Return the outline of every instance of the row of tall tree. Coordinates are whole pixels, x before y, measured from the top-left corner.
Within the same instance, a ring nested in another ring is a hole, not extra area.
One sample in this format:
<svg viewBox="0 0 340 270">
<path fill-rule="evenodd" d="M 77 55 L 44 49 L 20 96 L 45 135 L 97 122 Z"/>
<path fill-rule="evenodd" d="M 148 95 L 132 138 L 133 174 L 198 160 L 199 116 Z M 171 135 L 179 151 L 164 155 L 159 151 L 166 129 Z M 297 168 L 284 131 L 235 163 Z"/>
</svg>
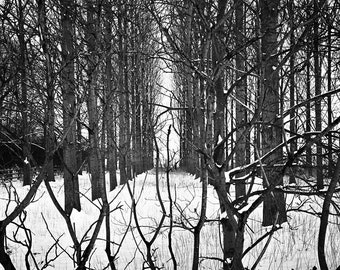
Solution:
<svg viewBox="0 0 340 270">
<path fill-rule="evenodd" d="M 103 167 L 107 159 L 106 167 L 110 173 L 110 189 L 117 187 L 117 168 L 120 172 L 120 183 L 124 183 L 135 174 L 150 169 L 153 165 L 153 146 L 152 133 L 154 122 L 153 112 L 155 100 L 158 94 L 159 69 L 154 56 L 158 46 L 154 27 L 150 14 L 146 13 L 140 1 L 31 1 L 20 0 L 16 1 L 4 1 L 1 5 L 1 85 L 0 92 L 1 136 L 2 144 L 14 150 L 20 161 L 17 165 L 23 167 L 24 185 L 30 184 L 32 180 L 32 167 L 37 165 L 32 154 L 32 144 L 37 144 L 41 148 L 46 150 L 45 156 L 48 163 L 47 175 L 50 181 L 54 180 L 54 171 L 53 157 L 58 147 L 62 147 L 62 166 L 64 171 L 67 212 L 71 212 L 73 208 L 80 209 L 77 176 L 83 169 L 84 161 L 88 161 L 93 183 L 92 199 L 99 198 L 102 191 Z"/>
<path fill-rule="evenodd" d="M 1 64 L 0 89 L 0 131 L 1 145 L 9 154 L 2 167 L 14 166 L 22 168 L 24 185 L 31 185 L 29 191 L 19 205 L 0 222 L 0 263 L 7 269 L 15 269 L 9 256 L 5 251 L 6 228 L 30 203 L 40 184 L 44 181 L 54 204 L 67 224 L 75 249 L 75 261 L 79 269 L 84 269 L 95 243 L 102 224 L 106 217 L 108 234 L 107 252 L 110 263 L 114 265 L 110 249 L 110 212 L 106 192 L 105 172 L 109 171 L 111 191 L 119 184 L 124 184 L 135 175 L 153 167 L 153 154 L 155 119 L 155 105 L 159 90 L 160 71 L 158 61 L 155 54 L 159 46 L 154 24 L 141 1 L 109 1 L 41 0 L 33 1 L 23 0 L 13 1 L 7 0 L 0 3 L 1 32 L 0 45 Z M 86 168 L 90 172 L 92 191 L 92 200 L 100 198 L 102 202 L 102 208 L 91 239 L 85 249 L 79 241 L 70 219 L 73 209 L 81 210 L 78 176 Z M 64 205 L 57 201 L 48 181 L 54 181 L 54 169 L 58 165 L 63 167 L 65 201 Z M 38 175 L 33 179 L 32 169 L 39 166 Z M 59 164 L 54 164 L 55 160 L 62 160 Z M 14 157 L 12 162 L 8 162 L 10 157 Z"/>
<path fill-rule="evenodd" d="M 252 211 L 263 201 L 263 226 L 279 224 L 287 221 L 284 192 L 276 187 L 285 185 L 284 176 L 289 174 L 289 182 L 296 184 L 304 169 L 309 176 L 315 176 L 313 183 L 319 191 L 324 187 L 324 175 L 332 176 L 339 149 L 339 109 L 336 105 L 339 101 L 339 18 L 336 13 L 339 8 L 338 1 L 265 1 L 224 0 L 212 1 L 185 1 L 166 2 L 166 16 L 160 16 L 155 4 L 153 14 L 168 42 L 169 57 L 175 74 L 175 94 L 179 106 L 184 110 L 179 111 L 180 149 L 180 163 L 183 168 L 203 179 L 207 170 L 209 183 L 215 187 L 220 200 L 222 212 L 226 211 L 227 217 L 224 221 L 225 259 L 232 258 L 232 269 L 242 269 L 243 238 L 247 219 Z M 255 175 L 262 177 L 265 190 L 255 203 L 246 211 L 241 210 L 251 194 Z M 236 195 L 232 201 L 228 193 L 234 186 Z M 226 170 L 231 170 L 229 179 L 225 179 Z M 229 267 L 226 263 L 224 269 Z"/>
<path fill-rule="evenodd" d="M 24 184 L 31 184 L 31 188 L 16 208 L 0 221 L 0 263 L 7 269 L 15 269 L 5 249 L 5 229 L 30 203 L 41 182 L 46 179 L 46 186 L 55 205 L 65 221 L 72 239 L 75 253 L 74 260 L 79 269 L 84 269 L 93 249 L 103 223 L 106 219 L 106 251 L 110 268 L 115 269 L 115 255 L 111 254 L 110 206 L 106 196 L 105 170 L 109 171 L 111 189 L 153 166 L 153 151 L 159 115 L 155 106 L 158 101 L 161 59 L 173 70 L 175 81 L 174 97 L 177 103 L 170 111 L 177 110 L 180 141 L 180 166 L 200 178 L 202 185 L 201 208 L 197 210 L 198 220 L 190 230 L 194 235 L 193 269 L 199 269 L 200 233 L 206 221 L 207 185 L 213 185 L 219 198 L 221 211 L 225 217 L 220 220 L 223 230 L 223 269 L 244 269 L 243 265 L 245 229 L 250 215 L 263 203 L 263 225 L 272 227 L 267 236 L 272 234 L 287 219 L 285 194 L 319 194 L 324 200 L 320 229 L 320 265 L 324 270 L 324 245 L 328 214 L 340 169 L 340 162 L 332 162 L 339 156 L 339 111 L 337 106 L 339 87 L 339 20 L 336 13 L 340 6 L 336 1 L 222 0 L 128 1 L 6 0 L 1 3 L 1 54 L 0 101 L 1 139 L 10 150 L 18 149 L 24 176 Z M 89 240 L 83 243 L 78 238 L 70 217 L 73 209 L 80 210 L 78 176 L 87 160 L 92 186 L 92 199 L 101 198 L 100 212 Z M 56 200 L 48 181 L 53 181 L 54 157 L 60 147 L 64 174 L 65 207 Z M 169 218 L 171 231 L 175 221 L 171 211 L 167 213 L 159 195 L 159 202 L 162 207 L 162 218 L 150 243 L 140 234 L 148 249 L 147 259 L 150 269 L 156 269 L 151 253 L 152 246 L 165 220 Z M 32 166 L 36 166 L 32 149 L 36 143 L 44 150 L 45 163 L 38 177 L 32 182 Z M 254 190 L 255 176 L 262 176 L 264 189 Z M 322 178 L 327 173 L 333 177 L 329 184 Z M 134 204 L 132 210 L 138 224 L 136 209 Z M 172 254 L 174 269 L 178 266 Z M 294 184 L 293 189 L 286 184 Z"/>
</svg>

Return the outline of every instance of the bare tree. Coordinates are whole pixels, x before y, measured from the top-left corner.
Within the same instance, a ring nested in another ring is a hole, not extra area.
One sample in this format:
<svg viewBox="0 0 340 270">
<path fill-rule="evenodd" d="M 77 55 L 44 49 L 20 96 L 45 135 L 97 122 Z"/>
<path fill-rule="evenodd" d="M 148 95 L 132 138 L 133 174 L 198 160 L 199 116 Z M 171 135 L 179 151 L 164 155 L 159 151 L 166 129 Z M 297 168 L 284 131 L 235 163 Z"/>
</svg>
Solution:
<svg viewBox="0 0 340 270">
<path fill-rule="evenodd" d="M 315 95 L 321 95 L 321 69 L 319 49 L 319 16 L 320 8 L 318 0 L 314 0 L 314 17 L 315 17 L 313 25 L 313 53 L 315 76 Z M 317 185 L 318 189 L 322 189 L 324 187 L 323 178 L 323 160 L 322 156 L 323 152 L 322 142 L 320 140 L 316 145 L 316 165 L 317 181 Z M 321 103 L 321 99 L 315 100 L 315 127 L 316 131 L 321 131 L 322 129 Z"/>
<path fill-rule="evenodd" d="M 236 137 L 235 166 L 242 166 L 249 162 L 249 149 L 246 148 L 250 145 L 246 142 L 250 140 L 250 136 L 248 134 L 244 134 L 245 129 L 246 130 L 245 126 L 248 121 L 248 113 L 247 106 L 249 99 L 247 96 L 247 77 L 245 76 L 246 56 L 246 50 L 247 49 L 243 48 L 245 39 L 244 40 L 245 30 L 244 32 L 246 17 L 245 10 L 243 1 L 235 1 L 235 45 L 237 52 L 235 57 L 236 79 L 235 95 L 237 100 L 236 103 L 236 128 L 237 126 Z M 236 183 L 236 197 L 244 196 L 246 192 L 245 183 Z M 240 175 L 240 176 L 244 176 L 244 173 Z"/>
<path fill-rule="evenodd" d="M 87 43 L 89 54 L 87 61 L 87 86 L 86 84 L 87 92 L 87 103 L 89 122 L 89 142 L 90 146 L 89 161 L 91 177 L 92 195 L 92 201 L 101 197 L 100 193 L 102 189 L 99 182 L 100 174 L 101 160 L 98 159 L 97 150 L 99 147 L 98 135 L 99 129 L 98 96 L 98 60 L 96 44 L 99 40 L 98 35 L 99 27 L 98 23 L 100 18 L 98 17 L 101 11 L 97 10 L 101 7 L 94 5 L 92 1 L 87 1 L 86 3 L 87 23 L 85 31 L 85 36 Z"/>
<path fill-rule="evenodd" d="M 27 3 L 28 2 L 24 3 L 20 0 L 18 3 L 18 28 L 19 26 L 18 36 L 20 51 L 18 64 L 20 77 L 20 87 L 21 91 L 18 97 L 18 102 L 21 113 L 22 119 L 23 138 L 22 139 L 22 151 L 24 160 L 23 165 L 23 184 L 27 185 L 31 184 L 32 176 L 31 167 L 30 163 L 31 159 L 29 136 L 28 115 L 28 107 L 27 86 L 26 63 L 26 59 L 27 55 L 26 51 L 25 28 L 24 29 L 25 21 L 25 16 L 24 16 Z"/>
<path fill-rule="evenodd" d="M 76 120 L 77 114 L 75 90 L 74 65 L 74 61 L 75 53 L 73 41 L 73 31 L 75 5 L 74 1 L 70 1 L 60 0 L 61 16 L 62 41 L 61 43 L 63 67 L 61 73 L 61 84 L 63 99 L 63 130 L 66 135 L 63 147 L 64 171 L 65 210 L 69 215 L 72 211 L 72 209 L 76 209 L 80 211 L 81 206 L 80 206 L 77 162 L 76 155 Z"/>
<path fill-rule="evenodd" d="M 261 111 L 261 118 L 263 122 L 262 126 L 261 151 L 262 156 L 268 153 L 282 143 L 282 119 L 278 116 L 280 112 L 280 102 L 281 98 L 279 88 L 279 74 L 277 73 L 278 59 L 277 54 L 278 42 L 277 38 L 278 10 L 279 1 L 273 1 L 269 2 L 264 0 L 260 2 L 262 45 L 262 65 L 263 73 L 262 84 L 260 90 L 260 102 L 258 105 Z M 264 203 L 263 225 L 268 226 L 276 223 L 281 224 L 287 220 L 285 208 L 285 201 L 282 193 L 274 193 L 272 194 L 267 194 Z M 283 179 L 278 169 L 277 165 L 281 163 L 283 157 L 282 148 L 277 149 L 266 158 L 263 176 L 264 186 L 268 188 L 270 184 L 271 186 L 282 185 Z"/>
<path fill-rule="evenodd" d="M 46 73 L 46 87 L 47 97 L 46 101 L 47 105 L 46 114 L 45 142 L 45 152 L 46 157 L 50 155 L 54 148 L 55 143 L 54 126 L 55 122 L 54 101 L 54 97 L 55 93 L 54 88 L 55 84 L 54 83 L 53 67 L 50 47 L 51 45 L 51 40 L 49 39 L 49 35 L 47 22 L 46 5 L 45 0 L 38 0 L 38 21 L 40 32 L 40 37 L 41 45 L 44 55 L 45 59 Z M 52 158 L 48 165 L 47 173 L 47 177 L 49 181 L 54 181 L 54 163 Z"/>
</svg>

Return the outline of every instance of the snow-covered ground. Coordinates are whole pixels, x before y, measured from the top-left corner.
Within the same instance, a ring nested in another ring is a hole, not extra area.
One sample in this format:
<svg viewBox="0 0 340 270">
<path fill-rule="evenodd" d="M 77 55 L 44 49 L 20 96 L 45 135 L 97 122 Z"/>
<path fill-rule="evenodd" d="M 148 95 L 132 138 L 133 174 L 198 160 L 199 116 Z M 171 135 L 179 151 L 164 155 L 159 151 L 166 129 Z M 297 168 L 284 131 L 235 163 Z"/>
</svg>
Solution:
<svg viewBox="0 0 340 270">
<path fill-rule="evenodd" d="M 309 270 L 314 266 L 318 267 L 317 250 L 317 241 L 319 221 L 316 217 L 299 212 L 288 212 L 289 222 L 274 234 L 264 255 L 256 269 Z M 59 245 L 57 249 L 51 249 L 48 258 L 53 258 L 55 254 L 64 251 L 47 269 L 75 269 L 72 260 L 66 253 L 73 255 L 72 242 L 65 223 L 50 199 L 44 184 L 42 184 L 34 200 L 27 208 L 26 227 L 32 231 L 33 245 L 32 249 L 37 263 L 43 266 L 48 249 L 55 243 L 55 239 L 59 239 Z M 116 263 L 117 269 L 142 269 L 145 247 L 138 234 L 133 221 L 129 227 L 131 200 L 128 190 L 126 186 L 121 186 L 109 193 L 110 209 L 116 209 L 111 214 L 111 238 L 116 243 L 120 243 L 127 230 L 127 234 L 122 244 Z M 200 207 L 201 193 L 201 181 L 183 172 L 174 172 L 170 174 L 171 191 L 177 207 L 173 207 L 176 222 L 184 224 L 189 226 L 189 222 L 196 224 Z M 134 190 L 134 197 L 137 201 L 138 218 L 146 238 L 150 239 L 153 235 L 153 230 L 158 224 L 161 214 L 161 209 L 156 195 L 155 172 L 150 171 L 139 176 L 129 183 Z M 204 258 L 211 258 L 222 257 L 219 222 L 212 220 L 219 220 L 219 205 L 217 197 L 213 188 L 209 186 L 207 217 L 210 221 L 204 227 L 201 234 L 201 253 L 202 259 L 200 269 L 222 269 L 218 261 Z M 87 173 L 79 177 L 80 181 L 82 212 L 72 211 L 72 219 L 79 241 L 99 216 L 98 201 L 93 203 L 89 200 L 90 194 L 90 181 Z M 176 226 L 172 235 L 173 245 L 179 269 L 190 269 L 193 253 L 193 233 Z M 162 230 L 153 246 L 154 253 L 157 265 L 166 269 L 172 269 L 170 254 L 168 250 L 168 220 L 167 218 Z M 338 256 L 340 227 L 337 223 L 337 219 L 333 218 L 328 228 L 327 251 L 327 260 L 330 269 L 335 269 L 340 263 Z M 261 223 L 262 208 L 259 208 L 249 219 L 245 237 L 245 249 L 253 243 L 270 228 L 262 228 Z M 89 263 L 90 269 L 104 269 L 107 265 L 107 260 L 105 252 L 105 231 L 104 224 Z M 8 241 L 10 255 L 17 269 L 26 269 L 24 262 L 24 255 L 27 249 L 12 242 Z M 265 245 L 266 239 L 244 257 L 243 262 L 250 269 L 261 253 Z M 160 177 L 161 196 L 168 212 L 169 203 L 165 173 L 161 172 Z M 6 216 L 5 211 L 8 199 L 8 194 L 2 183 L 0 190 L 0 220 Z M 50 183 L 59 201 L 63 206 L 63 181 L 62 177 L 57 177 L 56 182 Z M 317 198 L 309 197 L 304 207 L 317 212 L 321 209 Z M 288 208 L 297 207 L 307 198 L 288 196 L 287 200 Z M 16 181 L 12 184 L 21 200 L 30 187 L 22 187 L 20 182 Z M 12 225 L 8 228 L 7 235 L 11 238 L 17 229 L 17 225 Z M 24 231 L 19 229 L 17 240 L 25 241 Z M 12 202 L 8 211 L 17 204 Z M 11 200 L 15 199 L 13 187 Z M 84 249 L 87 244 L 85 236 Z M 113 251 L 118 250 L 115 244 Z M 32 262 L 31 267 L 35 269 Z"/>
</svg>

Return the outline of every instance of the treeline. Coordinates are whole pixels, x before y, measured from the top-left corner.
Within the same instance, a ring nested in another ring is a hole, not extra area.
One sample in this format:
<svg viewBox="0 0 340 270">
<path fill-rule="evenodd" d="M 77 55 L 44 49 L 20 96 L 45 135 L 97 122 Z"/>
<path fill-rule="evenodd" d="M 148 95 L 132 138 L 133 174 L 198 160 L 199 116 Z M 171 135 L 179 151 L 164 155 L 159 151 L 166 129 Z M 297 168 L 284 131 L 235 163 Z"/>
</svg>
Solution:
<svg viewBox="0 0 340 270">
<path fill-rule="evenodd" d="M 62 166 L 64 170 L 65 188 L 68 212 L 75 208 L 80 209 L 77 182 L 77 175 L 81 172 L 84 162 L 89 162 L 89 169 L 92 176 L 92 199 L 100 198 L 103 174 L 106 168 L 110 174 L 110 190 L 118 185 L 117 168 L 120 173 L 120 183 L 124 183 L 133 176 L 151 168 L 153 164 L 153 154 L 154 104 L 159 91 L 157 84 L 160 76 L 158 61 L 155 56 L 159 46 L 155 32 L 155 23 L 140 1 L 60 1 L 48 0 L 30 1 L 20 0 L 18 1 L 4 1 L 1 5 L 1 32 L 0 36 L 1 66 L 0 97 L 0 132 L 1 144 L 13 158 L 12 164 L 23 168 L 25 185 L 31 184 L 32 178 L 31 167 L 37 165 L 36 158 L 41 165 L 42 153 L 48 168 L 46 174 L 50 181 L 54 180 L 52 156 L 55 156 L 58 148 L 62 148 Z M 31 151 L 38 147 L 40 153 L 38 157 Z M 105 159 L 108 163 L 103 171 L 104 164 Z M 4 160 L 3 166 L 9 166 Z"/>
</svg>

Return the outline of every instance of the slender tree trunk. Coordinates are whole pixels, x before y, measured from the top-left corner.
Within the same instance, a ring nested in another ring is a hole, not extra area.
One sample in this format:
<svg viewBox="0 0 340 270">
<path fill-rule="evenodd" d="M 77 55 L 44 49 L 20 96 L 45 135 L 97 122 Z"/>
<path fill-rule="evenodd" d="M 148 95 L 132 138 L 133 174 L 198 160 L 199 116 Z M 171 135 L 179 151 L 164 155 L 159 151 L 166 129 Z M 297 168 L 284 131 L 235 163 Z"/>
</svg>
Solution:
<svg viewBox="0 0 340 270">
<path fill-rule="evenodd" d="M 307 42 L 306 55 L 306 99 L 310 101 L 311 95 L 311 78 L 310 74 L 311 72 L 311 64 L 310 66 L 311 58 L 311 51 L 310 47 L 309 42 Z M 305 130 L 307 134 L 306 138 L 307 142 L 310 141 L 311 123 L 311 106 L 309 102 L 306 105 L 306 125 Z M 312 168 L 313 164 L 312 157 L 312 150 L 310 146 L 308 145 L 306 149 L 306 160 L 307 172 L 310 177 L 312 174 Z"/>
<path fill-rule="evenodd" d="M 206 105 L 206 100 L 207 94 L 205 90 L 206 82 L 202 77 L 200 77 L 199 82 L 199 97 L 200 95 L 199 105 L 197 108 L 199 115 L 198 119 L 199 123 L 199 133 L 200 137 L 199 146 L 204 150 L 207 135 L 206 132 L 206 127 L 208 122 L 207 119 L 207 115 L 205 107 Z M 206 62 L 208 58 L 208 54 L 210 50 L 207 47 L 206 52 L 202 49 L 201 57 L 202 61 L 201 62 L 201 69 L 204 73 L 205 71 L 205 62 Z M 204 172 L 206 164 L 205 164 L 203 156 L 200 156 L 200 177 L 203 178 L 204 176 Z M 202 38 L 202 43 L 204 42 Z"/>
<path fill-rule="evenodd" d="M 194 246 L 193 263 L 192 270 L 198 270 L 199 268 L 199 261 L 200 242 L 201 238 L 200 234 L 203 227 L 206 219 L 207 201 L 208 180 L 208 171 L 205 169 L 203 173 L 204 175 L 202 179 L 201 178 L 202 186 L 201 206 L 199 220 L 195 228 L 194 229 Z"/>
<path fill-rule="evenodd" d="M 131 175 L 133 177 L 137 175 L 137 161 L 138 157 L 137 148 L 137 111 L 137 94 L 138 96 L 137 89 L 138 89 L 137 84 L 137 63 L 136 61 L 137 57 L 137 53 L 135 53 L 137 50 L 135 42 L 136 33 L 136 29 L 135 25 L 131 25 L 131 32 L 132 36 L 130 41 L 131 45 L 131 50 L 135 52 L 130 56 L 132 69 L 131 70 L 131 88 L 130 86 L 131 92 Z M 135 20 L 136 16 L 136 12 L 132 10 L 132 16 Z"/>
<path fill-rule="evenodd" d="M 216 145 L 220 141 L 225 137 L 224 129 L 225 125 L 225 113 L 224 113 L 226 105 L 225 99 L 223 77 L 223 71 L 221 65 L 223 54 L 223 45 L 221 41 L 223 29 L 223 25 L 220 21 L 223 19 L 226 7 L 227 1 L 225 0 L 219 0 L 218 5 L 217 24 L 220 25 L 212 39 L 212 60 L 213 68 L 215 76 L 214 81 L 214 91 L 216 103 L 216 110 L 214 113 L 214 141 Z M 223 143 L 215 150 L 214 157 L 215 163 L 220 166 L 222 165 L 225 159 L 225 144 Z"/>
<path fill-rule="evenodd" d="M 295 136 L 296 130 L 296 119 L 295 121 L 296 114 L 295 109 L 292 109 L 296 103 L 295 98 L 296 94 L 295 93 L 295 54 L 293 53 L 290 58 L 289 66 L 290 66 L 289 82 L 290 98 L 290 137 Z M 288 9 L 290 18 L 290 45 L 291 47 L 295 45 L 295 29 L 294 31 L 295 26 L 294 19 L 294 1 L 290 0 Z M 297 141 L 295 140 L 291 142 L 290 146 L 289 151 L 291 155 L 297 150 Z M 295 177 L 294 168 L 290 168 L 289 178 L 289 182 L 291 183 L 295 183 Z"/>
<path fill-rule="evenodd" d="M 108 127 L 107 125 L 108 131 L 108 167 L 110 178 L 110 191 L 111 191 L 116 188 L 118 184 L 117 177 L 117 139 L 116 141 L 117 135 L 117 126 L 115 122 L 116 120 L 116 113 L 115 113 L 113 108 L 112 107 L 113 105 L 111 104 L 108 109 L 109 110 L 108 115 Z"/>
<path fill-rule="evenodd" d="M 61 10 L 62 43 L 61 44 L 63 65 L 64 67 L 61 72 L 61 84 L 63 100 L 63 131 L 66 136 L 63 148 L 64 172 L 65 211 L 67 214 L 71 214 L 73 208 L 80 211 L 80 207 L 79 188 L 77 171 L 76 152 L 76 103 L 75 90 L 74 67 L 74 61 L 73 32 L 73 22 L 75 5 L 74 1 L 64 0 L 60 0 Z"/>
<path fill-rule="evenodd" d="M 147 145 L 148 165 L 148 170 L 152 169 L 154 166 L 154 158 L 157 160 L 160 157 L 154 157 L 154 133 L 155 127 L 154 128 L 153 118 L 154 112 L 152 106 L 153 105 L 148 105 L 148 113 L 147 118 L 148 116 L 147 137 L 148 141 Z M 154 94 L 153 91 L 153 87 L 150 86 L 149 89 L 150 89 L 148 97 L 148 104 L 150 104 L 154 102 L 153 98 Z M 159 162 L 159 160 L 155 162 Z"/>
<path fill-rule="evenodd" d="M 83 141 L 82 130 L 81 114 L 80 110 L 78 110 L 77 115 L 78 120 L 77 121 L 76 135 L 77 137 L 77 154 L 76 152 L 77 166 L 78 174 L 82 175 L 83 168 L 83 164 L 85 161 L 84 151 L 85 149 Z M 77 95 L 77 101 L 81 102 L 81 99 L 79 95 Z"/>
<path fill-rule="evenodd" d="M 132 156 L 131 147 L 131 141 L 132 137 L 131 135 L 131 131 L 130 118 L 131 120 L 130 107 L 131 107 L 130 100 L 131 92 L 130 94 L 131 86 L 129 82 L 129 61 L 128 52 L 129 32 L 130 27 L 127 16 L 129 15 L 128 13 L 129 11 L 127 3 L 124 11 L 123 24 L 123 31 L 124 35 L 123 38 L 124 42 L 123 43 L 124 75 L 124 83 L 125 105 L 125 113 L 124 111 L 125 119 L 125 161 L 127 180 L 132 179 L 131 168 L 131 154 Z"/>
<path fill-rule="evenodd" d="M 97 7 L 93 5 L 91 0 L 88 0 L 86 4 L 87 11 L 87 23 L 85 37 L 87 44 L 89 54 L 87 62 L 87 76 L 88 78 L 86 87 L 88 96 L 87 103 L 89 122 L 89 140 L 90 144 L 89 155 L 90 172 L 91 176 L 92 194 L 92 201 L 101 197 L 101 189 L 99 178 L 100 180 L 100 167 L 101 165 L 98 159 L 97 150 L 99 147 L 99 141 L 96 141 L 95 138 L 96 134 L 98 134 L 99 126 L 98 124 L 99 120 L 97 109 L 97 100 L 96 87 L 97 83 L 96 56 L 96 46 L 97 26 L 97 20 L 95 16 L 94 12 Z"/>
<path fill-rule="evenodd" d="M 53 150 L 55 146 L 54 123 L 54 92 L 53 73 L 51 57 L 50 50 L 50 41 L 48 37 L 48 28 L 46 22 L 46 9 L 45 0 L 38 0 L 38 17 L 39 27 L 41 34 L 41 45 L 45 57 L 46 75 L 46 86 L 47 98 L 46 105 L 47 103 L 46 116 L 45 141 L 45 156 L 48 157 Z M 47 177 L 48 181 L 54 181 L 54 163 L 52 158 L 48 164 L 47 173 Z"/>
<path fill-rule="evenodd" d="M 120 180 L 120 184 L 123 184 L 127 183 L 126 161 L 127 155 L 127 126 L 125 114 L 127 114 L 126 107 L 126 95 L 125 91 L 126 91 L 124 84 L 124 67 L 123 36 L 123 15 L 124 17 L 123 10 L 123 5 L 121 1 L 117 1 L 118 9 L 118 81 L 119 103 L 119 160 Z"/>
<path fill-rule="evenodd" d="M 235 94 L 237 99 L 236 104 L 236 125 L 237 129 L 236 134 L 235 166 L 242 166 L 246 164 L 247 160 L 247 141 L 250 137 L 244 134 L 245 130 L 245 125 L 248 121 L 247 108 L 246 109 L 247 103 L 247 78 L 243 76 L 245 72 L 246 50 L 244 49 L 237 49 L 244 46 L 244 21 L 245 23 L 244 5 L 243 0 L 234 0 L 235 12 L 235 20 L 236 42 L 235 46 L 238 52 L 235 59 L 236 65 L 236 77 L 237 83 L 235 89 Z M 246 188 L 245 183 L 236 183 L 236 197 L 244 196 L 246 192 Z M 244 175 L 243 172 L 239 177 Z"/>
<path fill-rule="evenodd" d="M 142 150 L 142 139 L 141 116 L 141 110 L 142 106 L 140 97 L 142 89 L 138 88 L 137 84 L 135 89 L 138 89 L 138 93 L 136 95 L 136 101 L 135 99 L 136 105 L 136 134 L 135 141 L 136 169 L 136 173 L 139 174 L 143 172 Z M 137 75 L 140 76 L 140 74 Z"/>
<path fill-rule="evenodd" d="M 24 8 L 22 0 L 18 0 L 18 10 L 19 16 L 18 20 L 19 26 L 19 30 L 18 37 L 20 49 L 19 60 L 19 72 L 20 78 L 21 98 L 19 101 L 19 107 L 21 112 L 22 120 L 22 145 L 23 167 L 23 185 L 30 185 L 32 180 L 30 159 L 31 155 L 29 137 L 28 112 L 27 86 L 26 61 L 26 54 L 25 31 L 24 26 L 25 22 L 24 13 Z"/>
<path fill-rule="evenodd" d="M 316 17 L 314 20 L 314 26 L 313 24 L 314 32 L 313 39 L 314 59 L 315 81 L 315 95 L 321 95 L 321 66 L 320 62 L 319 43 L 319 0 L 314 0 L 314 13 Z M 318 139 L 316 146 L 316 168 L 317 188 L 322 190 L 324 186 L 323 181 L 323 160 L 322 156 L 323 152 L 322 148 L 321 139 Z M 315 127 L 316 131 L 322 131 L 321 104 L 321 99 L 317 99 L 315 103 Z"/>
<path fill-rule="evenodd" d="M 117 146 L 116 143 L 116 126 L 114 98 L 114 92 L 112 82 L 112 74 L 113 76 L 111 59 L 112 57 L 112 35 L 111 24 L 113 21 L 113 15 L 110 2 L 105 0 L 104 10 L 105 8 L 105 48 L 106 52 L 105 75 L 105 83 L 107 99 L 106 101 L 107 123 L 106 127 L 107 129 L 107 145 L 108 159 L 107 161 L 110 178 L 110 192 L 117 186 L 117 176 L 116 172 L 117 168 L 116 151 Z"/>
<path fill-rule="evenodd" d="M 183 157 L 184 169 L 190 173 L 194 172 L 192 166 L 192 154 L 193 150 L 192 146 L 193 140 L 193 119 L 192 115 L 193 111 L 193 97 L 192 72 L 190 67 L 184 65 L 182 66 L 183 72 L 182 78 L 183 84 L 183 105 L 186 109 L 183 113 L 184 124 L 183 129 L 184 133 L 183 140 Z M 185 27 L 182 32 L 183 36 L 183 47 L 185 55 L 190 59 L 192 56 L 192 37 L 193 5 L 190 1 L 186 0 L 184 3 L 185 14 L 184 23 Z"/>
<path fill-rule="evenodd" d="M 337 185 L 340 179 L 340 156 L 338 155 L 337 163 L 336 166 L 335 171 L 328 188 L 323 204 L 320 223 L 318 241 L 318 253 L 320 268 L 323 270 L 328 270 L 325 253 L 325 245 L 326 235 L 331 204 L 333 195 Z"/>
<path fill-rule="evenodd" d="M 331 15 L 328 15 L 328 21 L 327 19 L 328 24 L 327 43 L 327 88 L 328 92 L 332 91 L 332 23 L 331 18 L 330 20 Z M 328 177 L 332 177 L 334 169 L 334 164 L 332 154 L 333 156 L 333 150 L 332 152 L 333 145 L 332 134 L 331 132 L 328 136 L 327 148 L 328 150 Z M 330 94 L 327 98 L 327 116 L 328 124 L 329 126 L 332 122 L 332 98 Z"/>
<path fill-rule="evenodd" d="M 282 143 L 282 121 L 278 116 L 280 112 L 280 100 L 281 100 L 279 88 L 279 75 L 276 69 L 278 65 L 278 58 L 276 54 L 278 43 L 277 38 L 278 36 L 276 28 L 278 23 L 278 14 L 279 0 L 272 1 L 260 0 L 262 42 L 263 84 L 261 89 L 260 98 L 260 103 L 262 111 L 262 155 L 269 153 L 274 148 Z M 285 200 L 283 194 L 274 192 L 265 196 L 263 211 L 263 226 L 273 225 L 276 222 L 275 217 L 277 212 L 279 213 L 278 224 L 284 223 L 287 219 L 285 208 Z M 264 175 L 264 186 L 271 185 L 283 185 L 283 178 L 280 172 L 280 168 L 275 167 L 282 162 L 283 154 L 282 147 L 269 156 L 264 162 L 266 165 Z"/>
<path fill-rule="evenodd" d="M 216 24 L 219 25 L 212 40 L 212 63 L 215 76 L 214 80 L 213 91 L 214 98 L 210 101 L 206 101 L 210 104 L 216 100 L 216 110 L 214 113 L 213 122 L 214 130 L 213 128 L 214 151 L 213 156 L 214 166 L 213 170 L 214 174 L 214 182 L 213 184 L 220 200 L 221 212 L 225 212 L 227 210 L 223 198 L 227 189 L 225 175 L 226 164 L 224 164 L 225 160 L 225 144 L 223 140 L 225 136 L 225 128 L 228 124 L 225 117 L 226 103 L 225 99 L 226 99 L 223 89 L 224 82 L 223 81 L 223 72 L 221 64 L 224 49 L 221 40 L 223 35 L 224 27 L 223 19 L 224 19 L 227 2 L 226 0 L 219 0 L 218 5 L 217 20 Z M 223 238 L 224 260 L 226 262 L 228 258 L 232 258 L 235 253 L 231 251 L 235 249 L 235 228 L 230 226 L 231 213 L 227 211 L 227 217 L 221 220 L 223 232 Z M 229 265 L 224 262 L 223 269 L 229 269 Z M 209 105 L 208 112 L 214 108 Z M 211 135 L 207 137 L 210 138 Z"/>
<path fill-rule="evenodd" d="M 200 107 L 200 98 L 199 79 L 196 75 L 193 79 L 194 102 L 193 123 L 193 145 L 203 150 L 200 138 L 200 131 L 199 127 L 202 123 L 200 122 L 204 119 L 201 119 Z M 197 152 L 193 150 L 192 157 L 193 174 L 194 174 L 196 178 L 200 177 L 200 167 L 199 162 L 200 156 Z"/>
<path fill-rule="evenodd" d="M 148 157 L 147 150 L 148 138 L 147 140 L 148 132 L 147 134 L 148 120 L 148 107 L 147 94 L 148 88 L 145 84 L 142 90 L 142 128 L 141 132 L 142 148 L 141 154 L 142 158 L 142 163 L 143 171 L 146 171 L 148 168 L 147 161 Z"/>
</svg>

